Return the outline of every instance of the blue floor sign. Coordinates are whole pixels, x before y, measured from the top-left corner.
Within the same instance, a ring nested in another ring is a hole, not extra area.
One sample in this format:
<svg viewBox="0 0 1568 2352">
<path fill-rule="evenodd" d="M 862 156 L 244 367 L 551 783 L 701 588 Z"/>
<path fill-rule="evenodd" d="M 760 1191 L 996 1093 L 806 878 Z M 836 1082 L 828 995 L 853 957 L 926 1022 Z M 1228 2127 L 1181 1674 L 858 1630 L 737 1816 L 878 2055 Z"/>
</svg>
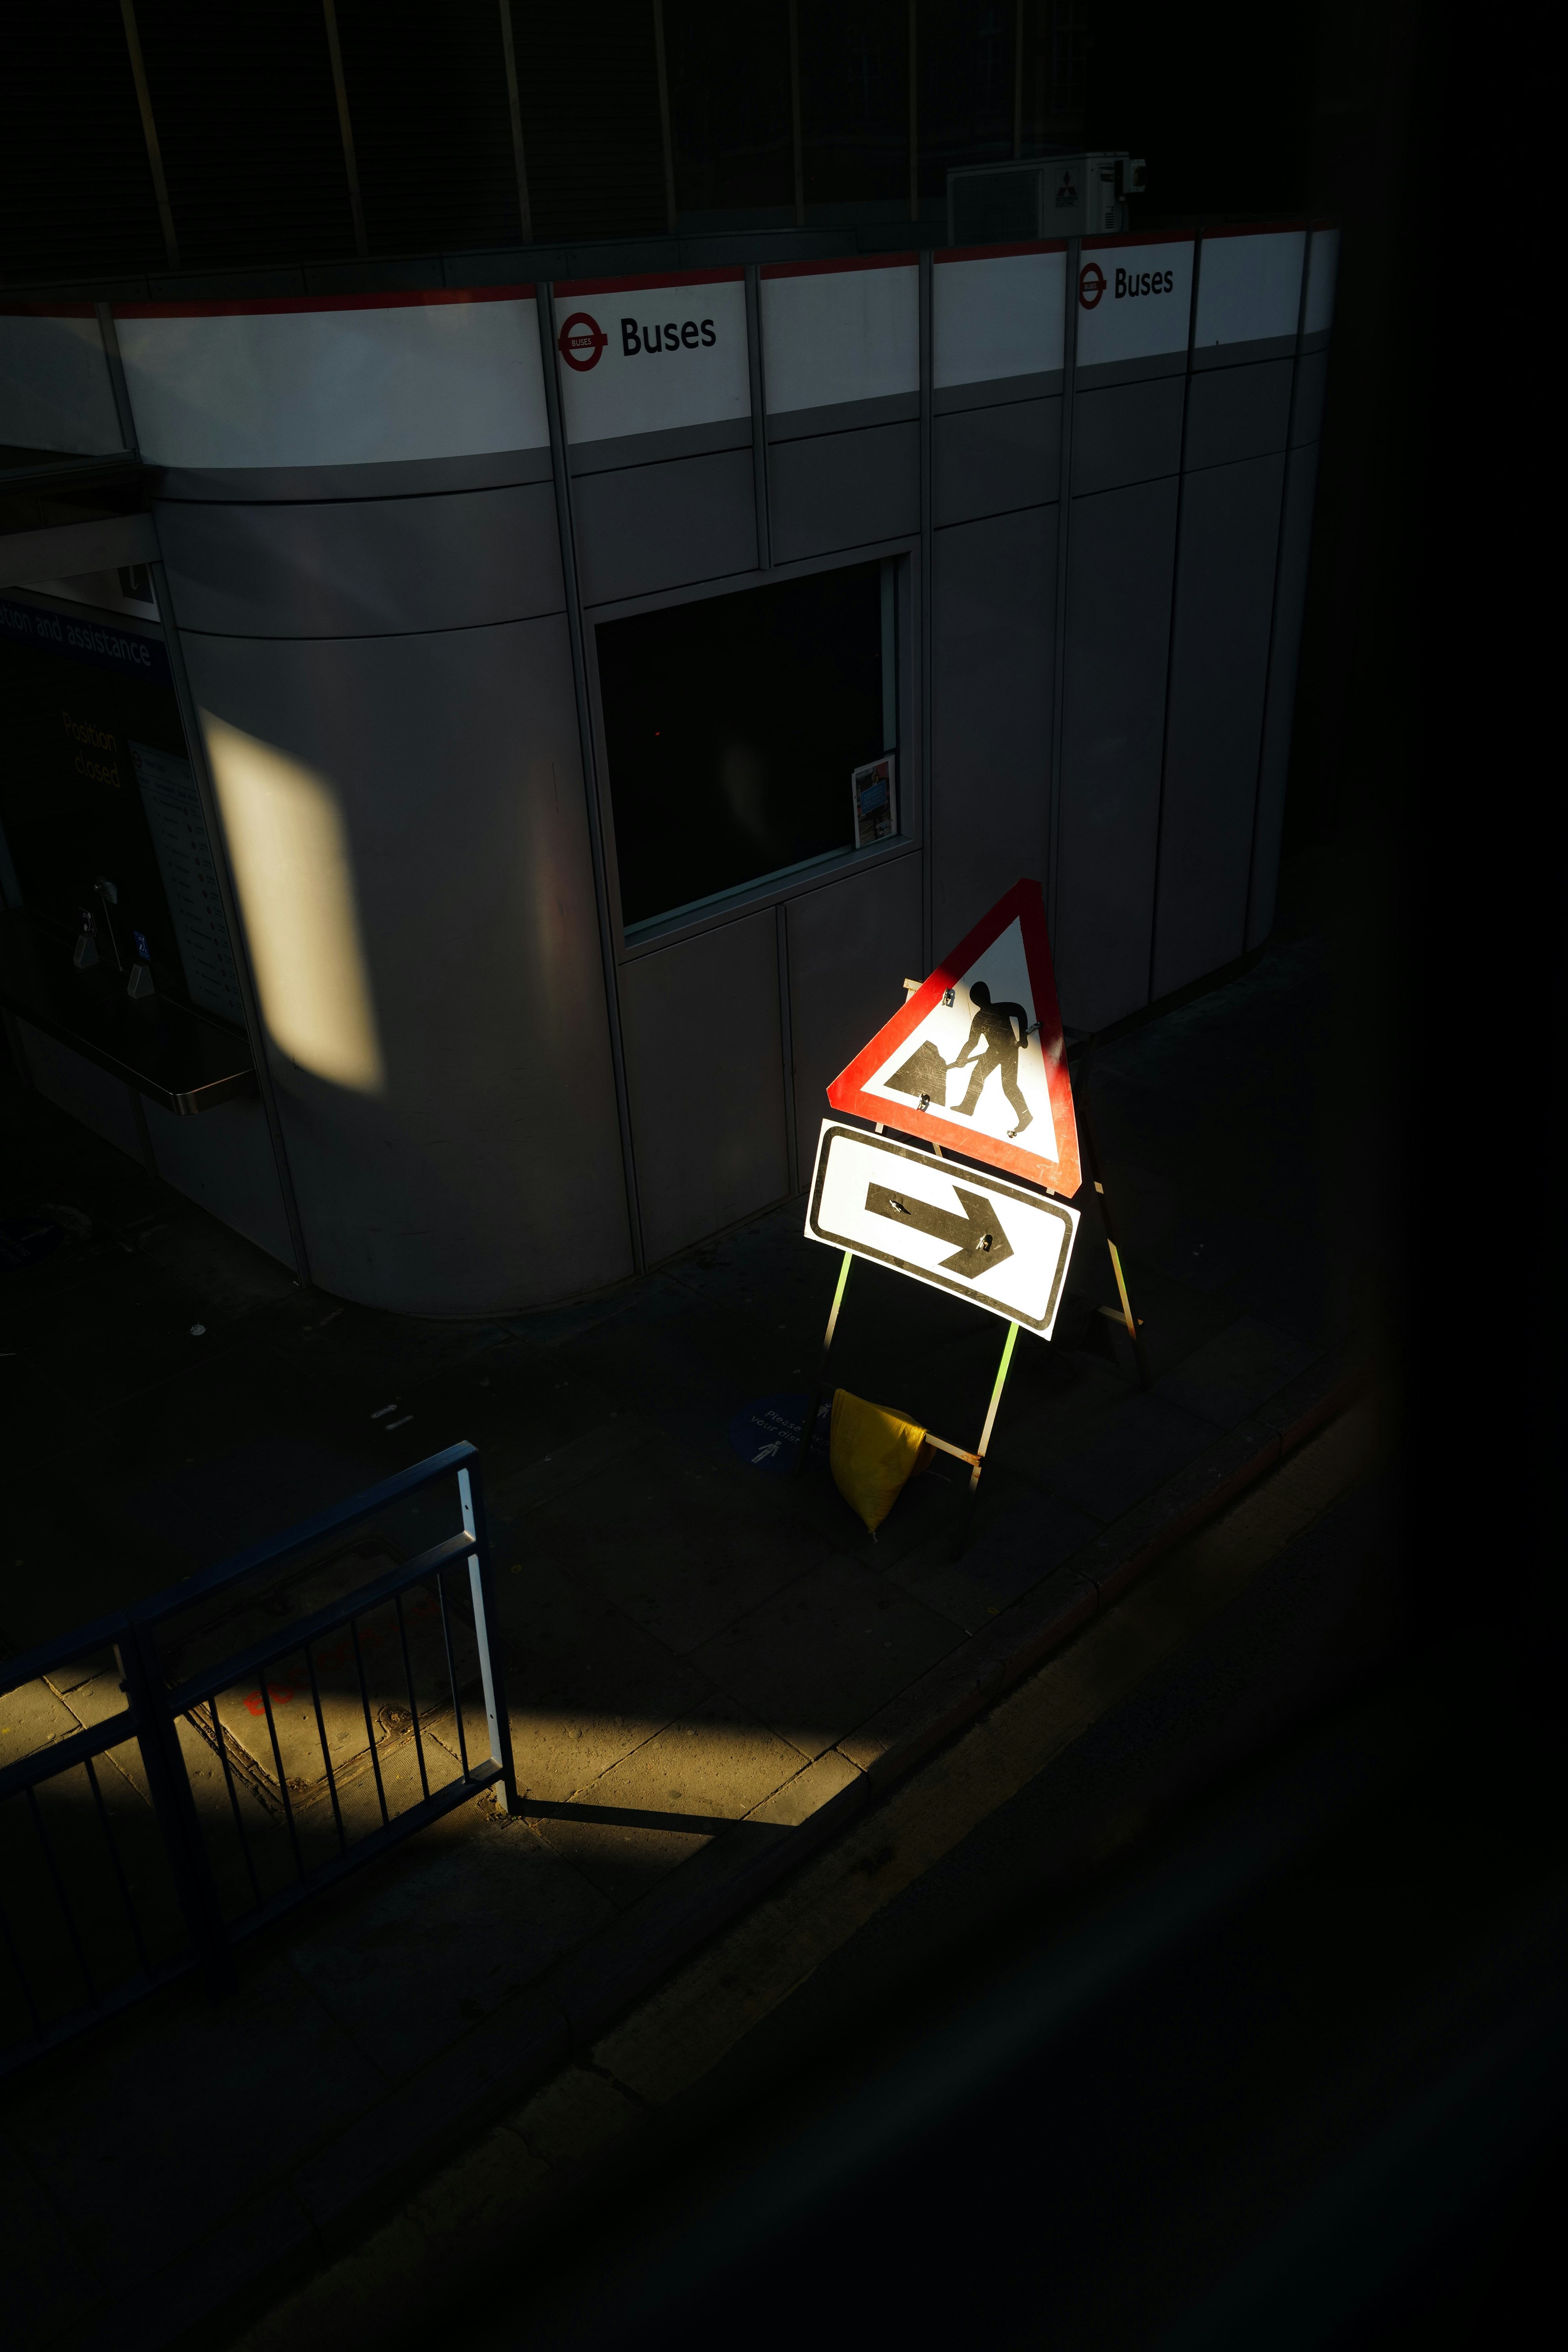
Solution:
<svg viewBox="0 0 1568 2352">
<path fill-rule="evenodd" d="M 787 1475 L 795 1469 L 808 1397 L 803 1391 L 766 1396 L 747 1405 L 730 1422 L 729 1435 L 731 1445 L 742 1461 L 762 1470 Z M 827 1452 L 831 1401 L 825 1398 L 820 1408 L 812 1449 L 813 1461 L 825 1460 Z"/>
</svg>

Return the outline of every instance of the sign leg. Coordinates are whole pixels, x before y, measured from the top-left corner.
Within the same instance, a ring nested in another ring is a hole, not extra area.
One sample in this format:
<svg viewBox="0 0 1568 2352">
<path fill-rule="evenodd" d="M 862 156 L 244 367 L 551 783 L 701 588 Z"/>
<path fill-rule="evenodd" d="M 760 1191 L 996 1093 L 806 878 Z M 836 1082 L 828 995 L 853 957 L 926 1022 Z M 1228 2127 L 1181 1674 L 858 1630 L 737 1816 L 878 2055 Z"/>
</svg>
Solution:
<svg viewBox="0 0 1568 2352">
<path fill-rule="evenodd" d="M 1146 1389 L 1152 1385 L 1152 1372 L 1142 1332 L 1142 1328 L 1131 1299 L 1110 1200 L 1102 1177 L 1102 1171 L 1087 1101 L 1087 1084 L 1093 1043 L 1091 1038 L 1084 1047 L 1074 1103 L 1075 1116 L 1089 1178 L 1100 1206 L 1114 1278 L 1117 1286 L 1122 1321 L 1132 1345 L 1140 1386 Z M 1112 1321 L 1118 1319 L 1113 1309 L 1101 1309 Z"/>
<path fill-rule="evenodd" d="M 803 1474 L 807 1462 L 825 1382 L 826 1365 L 853 1262 L 853 1252 L 847 1249 L 844 1254 L 826 1328 L 817 1375 L 809 1397 L 794 1475 L 797 1476 Z"/>
<path fill-rule="evenodd" d="M 1020 1327 L 1016 1322 L 1010 1324 L 989 1402 L 977 1451 L 973 1462 L 962 1527 L 955 1556 L 961 1557 L 966 1549 L 976 1507 L 978 1485 L 1010 1367 Z"/>
</svg>

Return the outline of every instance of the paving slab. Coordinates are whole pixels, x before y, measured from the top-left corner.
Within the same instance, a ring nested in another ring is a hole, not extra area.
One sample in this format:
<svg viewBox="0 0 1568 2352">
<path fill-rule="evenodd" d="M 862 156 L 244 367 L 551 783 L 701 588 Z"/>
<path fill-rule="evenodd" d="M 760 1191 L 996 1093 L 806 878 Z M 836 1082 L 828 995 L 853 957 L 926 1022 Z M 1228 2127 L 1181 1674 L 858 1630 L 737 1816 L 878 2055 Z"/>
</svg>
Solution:
<svg viewBox="0 0 1568 2352">
<path fill-rule="evenodd" d="M 668 1725 L 688 1714 L 710 1694 L 710 1683 L 688 1659 L 671 1654 L 595 1593 L 559 1592 L 568 1580 L 544 1565 L 537 1570 L 537 1586 L 554 1585 L 557 1593 L 541 1595 L 541 1613 L 549 1612 L 545 1633 L 520 1671 L 510 1666 L 520 1643 L 508 1639 L 508 1690 L 518 1785 L 526 1795 L 544 1801 L 563 1801 L 600 1778 Z M 489 1731 L 477 1706 L 464 1715 L 468 1745 L 483 1754 Z M 530 1606 L 526 1589 L 521 1589 L 510 1613 L 513 1625 Z"/>
<path fill-rule="evenodd" d="M 1100 1532 L 1100 1523 L 1047 1489 L 1033 1487 L 1002 1471 L 986 1470 L 985 1481 L 1007 1482 L 1005 1494 L 988 1493 L 968 1544 L 957 1557 L 951 1538 L 942 1534 L 900 1562 L 892 1575 L 907 1591 L 969 1633 L 975 1633 L 1083 1548 Z"/>
<path fill-rule="evenodd" d="M 667 1443 L 629 1456 L 617 1481 L 585 1484 L 536 1511 L 527 1530 L 527 1557 L 585 1580 L 677 1655 L 689 1653 L 799 1574 L 805 1560 L 826 1552 L 821 1538 L 793 1525 L 771 1487 L 733 1462 L 695 1464 Z"/>
<path fill-rule="evenodd" d="M 14 2147 L 51 2198 L 67 2210 L 92 2215 L 92 2240 L 100 2260 L 121 2282 L 165 2266 L 174 2253 L 195 2249 L 206 2232 L 237 2220 L 254 2198 L 286 2180 L 303 2153 L 343 2114 L 366 2112 L 384 2080 L 285 1963 L 247 1975 L 241 1994 L 215 2013 L 202 2001 L 169 1995 L 140 2012 L 132 2032 L 97 2031 L 89 2040 L 8 2093 L 5 2125 Z"/>
<path fill-rule="evenodd" d="M 695 1661 L 722 1689 L 747 1706 L 807 1759 L 822 1753 L 953 1645 L 953 1624 L 897 1585 L 879 1570 L 837 1556 L 816 1564 L 695 1654 Z"/>
<path fill-rule="evenodd" d="M 747 1819 L 757 1823 L 794 1829 L 804 1825 L 830 1802 L 844 1794 L 859 1778 L 858 1768 L 837 1748 L 820 1755 L 754 1808 Z"/>
<path fill-rule="evenodd" d="M 530 1825 L 551 1853 L 568 1862 L 620 1912 L 626 1911 L 666 1876 L 689 1863 L 710 1843 L 714 1832 L 705 1824 L 687 1824 L 666 1817 L 634 1817 L 617 1810 L 601 1814 L 593 1805 L 566 1805 L 539 1816 L 530 1801 Z"/>
<path fill-rule="evenodd" d="M 393 1867 L 365 1874 L 325 1916 L 305 1912 L 289 1943 L 289 1964 L 359 2051 L 390 2080 L 419 2067 L 446 2049 L 608 1919 L 613 1906 L 587 1878 L 536 1839 L 510 1836 L 491 1821 L 478 1837 L 448 1814 L 397 1855 Z"/>
<path fill-rule="evenodd" d="M 1310 1338 L 1258 1316 L 1241 1316 L 1154 1383 L 1156 1395 L 1224 1429 L 1234 1425 L 1310 1365 L 1321 1349 Z"/>
<path fill-rule="evenodd" d="M 0 2255 L 7 2332 L 19 2343 L 45 2343 L 87 2315 L 113 2284 L 95 2246 L 89 2218 L 79 2214 L 75 2229 L 68 2221 L 69 2207 L 63 2207 L 44 2189 L 34 2165 L 0 2132 Z"/>
<path fill-rule="evenodd" d="M 810 1752 L 781 1737 L 757 1711 L 749 1713 L 721 1686 L 690 1714 L 663 1728 L 588 1785 L 595 1806 L 699 1818 L 709 1825 L 745 1817 L 773 1790 L 796 1775 Z"/>
</svg>

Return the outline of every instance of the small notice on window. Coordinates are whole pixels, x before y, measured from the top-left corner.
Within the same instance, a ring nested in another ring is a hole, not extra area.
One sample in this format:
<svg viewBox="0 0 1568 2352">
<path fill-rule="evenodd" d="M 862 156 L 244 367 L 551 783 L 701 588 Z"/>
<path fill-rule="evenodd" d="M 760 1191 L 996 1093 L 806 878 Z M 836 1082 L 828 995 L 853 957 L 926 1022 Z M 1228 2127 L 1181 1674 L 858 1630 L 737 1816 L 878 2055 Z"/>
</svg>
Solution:
<svg viewBox="0 0 1568 2352">
<path fill-rule="evenodd" d="M 858 768 L 851 773 L 854 813 L 854 845 L 858 848 L 889 838 L 897 832 L 895 755 L 889 753 L 877 761 Z"/>
<path fill-rule="evenodd" d="M 131 752 L 176 936 L 191 1003 L 242 1027 L 245 1019 L 214 860 L 193 771 L 186 760 L 132 742 Z"/>
</svg>

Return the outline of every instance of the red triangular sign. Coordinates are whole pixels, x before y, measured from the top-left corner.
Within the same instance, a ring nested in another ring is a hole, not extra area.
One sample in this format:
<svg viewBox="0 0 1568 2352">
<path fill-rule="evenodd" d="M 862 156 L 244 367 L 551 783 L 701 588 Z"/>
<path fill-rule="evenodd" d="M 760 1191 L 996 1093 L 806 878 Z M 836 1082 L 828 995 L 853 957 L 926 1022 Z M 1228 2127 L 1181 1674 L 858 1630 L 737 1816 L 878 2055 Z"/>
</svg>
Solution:
<svg viewBox="0 0 1568 2352">
<path fill-rule="evenodd" d="M 826 1089 L 833 1109 L 897 1129 L 1070 1198 L 1082 1181 L 1076 1126 L 1040 886 L 1021 879 L 978 923 Z"/>
</svg>

